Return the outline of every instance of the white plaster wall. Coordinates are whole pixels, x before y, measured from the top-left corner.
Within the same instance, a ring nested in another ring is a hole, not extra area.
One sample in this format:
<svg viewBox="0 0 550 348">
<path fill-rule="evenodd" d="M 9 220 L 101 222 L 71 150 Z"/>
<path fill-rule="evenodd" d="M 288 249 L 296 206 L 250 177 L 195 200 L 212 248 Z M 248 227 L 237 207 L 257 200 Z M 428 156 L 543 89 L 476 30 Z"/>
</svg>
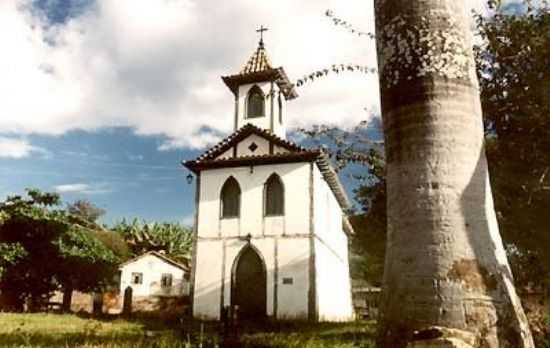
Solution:
<svg viewBox="0 0 550 348">
<path fill-rule="evenodd" d="M 258 82 L 260 83 L 246 84 L 239 87 L 239 95 L 237 100 L 239 113 L 237 119 L 237 129 L 248 123 L 251 123 L 261 128 L 267 129 L 271 129 L 271 112 L 272 114 L 271 105 L 272 105 L 270 93 L 271 93 L 271 82 Z M 246 118 L 246 100 L 249 90 L 255 85 L 261 88 L 266 97 L 265 100 L 266 103 L 265 108 L 265 116 L 256 118 Z M 283 138 L 286 138 L 286 130 L 283 113 L 283 123 L 279 122 L 277 97 L 280 90 L 275 82 L 273 85 L 274 92 L 273 97 L 274 98 L 273 103 L 273 133 Z M 283 99 L 283 105 L 287 102 Z"/>
<path fill-rule="evenodd" d="M 223 244 L 221 240 L 210 241 L 198 240 L 196 248 L 196 264 L 194 292 L 193 315 L 198 318 L 202 319 L 211 320 L 219 319 L 220 309 L 222 269 L 223 256 Z"/>
<path fill-rule="evenodd" d="M 270 142 L 264 138 L 254 134 L 242 140 L 237 146 L 237 156 L 256 156 L 269 154 L 270 148 Z M 225 159 L 234 157 L 234 148 L 232 147 L 220 155 L 215 158 L 217 159 Z M 274 145 L 273 148 L 273 153 L 276 154 L 287 153 L 290 151 L 280 146 Z M 259 147 L 254 151 L 250 151 L 249 146 L 254 143 Z"/>
<path fill-rule="evenodd" d="M 274 153 L 276 154 L 287 153 L 290 152 L 286 149 L 282 147 L 278 146 L 274 146 Z"/>
<path fill-rule="evenodd" d="M 254 166 L 252 170 L 248 167 L 204 170 L 201 174 L 201 182 L 198 231 L 199 237 L 244 236 L 250 234 L 254 236 L 290 234 L 303 234 L 309 232 L 309 163 L 292 163 L 290 164 L 282 164 Z M 264 184 L 272 173 L 276 173 L 281 177 L 285 190 L 285 216 L 278 218 L 264 218 L 263 214 L 264 206 Z M 241 217 L 237 219 L 220 219 L 220 194 L 222 186 L 231 175 L 238 181 L 241 188 Z"/>
<path fill-rule="evenodd" d="M 306 319 L 308 312 L 309 268 L 309 237 L 273 237 L 252 238 L 251 243 L 264 261 L 266 269 L 266 312 L 268 316 L 276 316 L 280 319 Z M 197 257 L 197 270 L 195 283 L 194 316 L 203 319 L 218 321 L 221 307 L 220 302 L 223 294 L 223 306 L 229 306 L 231 302 L 231 280 L 234 267 L 239 252 L 247 245 L 247 241 L 239 239 L 232 238 L 223 240 L 209 241 L 202 240 L 198 242 Z M 283 278 L 292 278 L 292 284 L 283 284 Z M 275 313 L 275 301 L 277 305 L 277 313 Z M 277 291 L 277 301 L 274 298 Z M 277 290 L 274 289 L 277 281 Z"/>
<path fill-rule="evenodd" d="M 315 258 L 316 274 L 317 302 L 320 321 L 348 321 L 353 319 L 353 314 L 351 294 L 351 287 L 349 275 L 349 266 L 346 252 L 345 258 L 340 258 L 332 247 L 323 243 L 319 239 L 315 239 Z"/>
<path fill-rule="evenodd" d="M 254 134 L 252 134 L 237 144 L 237 156 L 241 157 L 242 156 L 255 156 L 269 154 L 269 141 L 264 138 Z M 250 151 L 249 147 L 253 142 L 259 147 L 254 151 Z"/>
<path fill-rule="evenodd" d="M 278 302 L 277 319 L 308 319 L 308 306 L 310 246 L 310 240 L 308 236 L 301 238 L 280 238 L 278 241 Z M 293 284 L 283 284 L 284 278 L 292 278 Z"/>
<path fill-rule="evenodd" d="M 348 239 L 342 228 L 342 211 L 332 191 L 316 166 L 314 172 L 314 213 L 315 239 L 315 259 L 316 273 L 317 303 L 320 321 L 344 321 L 351 320 L 353 315 L 351 293 L 351 284 L 349 272 Z"/>
<path fill-rule="evenodd" d="M 120 290 L 122 294 L 129 285 L 133 291 L 133 296 L 149 296 L 153 295 L 162 296 L 180 296 L 189 294 L 189 282 L 184 279 L 185 271 L 170 264 L 153 255 L 147 255 L 135 261 L 122 267 L 121 268 L 121 275 Z M 161 278 L 164 273 L 172 274 L 172 288 L 161 288 Z M 143 273 L 143 280 L 142 284 L 132 284 L 132 273 Z"/>
<path fill-rule="evenodd" d="M 215 158 L 217 159 L 221 159 L 232 158 L 233 156 L 233 147 L 223 153 L 217 157 Z"/>
<path fill-rule="evenodd" d="M 223 286 L 223 305 L 230 305 L 232 267 L 240 250 L 247 242 L 236 237 L 252 236 L 251 242 L 260 253 L 265 262 L 267 273 L 267 313 L 281 319 L 306 319 L 308 315 L 308 302 L 310 259 L 310 163 L 305 163 L 254 166 L 252 172 L 249 167 L 205 170 L 201 175 L 201 188 L 199 216 L 194 312 L 195 316 L 205 319 L 219 319 Z M 341 321 L 351 319 L 352 313 L 348 258 L 347 238 L 342 229 L 342 212 L 334 196 L 318 169 L 314 166 L 314 225 L 316 236 L 314 245 L 316 274 L 317 304 L 320 321 Z M 264 182 L 275 172 L 280 176 L 285 188 L 285 215 L 280 217 L 263 217 Z M 232 175 L 241 185 L 241 217 L 237 219 L 220 219 L 220 192 L 224 183 Z M 284 284 L 284 278 L 292 278 L 292 284 Z"/>
<path fill-rule="evenodd" d="M 347 237 L 343 230 L 342 223 L 342 219 L 343 213 L 332 191 L 324 179 L 319 169 L 315 166 L 314 169 L 314 226 L 316 236 L 335 249 L 341 258 L 347 255 L 348 243 Z"/>
</svg>

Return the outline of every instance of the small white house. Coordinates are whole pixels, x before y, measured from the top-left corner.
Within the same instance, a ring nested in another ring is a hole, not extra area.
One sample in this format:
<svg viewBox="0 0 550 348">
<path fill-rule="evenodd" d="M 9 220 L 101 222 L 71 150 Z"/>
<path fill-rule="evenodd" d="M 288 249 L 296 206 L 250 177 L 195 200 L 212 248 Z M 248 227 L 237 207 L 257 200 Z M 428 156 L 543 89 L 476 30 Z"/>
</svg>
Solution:
<svg viewBox="0 0 550 348">
<path fill-rule="evenodd" d="M 120 291 L 123 295 L 129 286 L 132 290 L 132 296 L 136 297 L 159 296 L 175 297 L 189 295 L 189 266 L 177 262 L 158 252 L 152 251 L 141 255 L 120 265 L 119 270 L 121 271 L 120 280 Z"/>
<path fill-rule="evenodd" d="M 307 149 L 286 140 L 286 102 L 299 96 L 282 68 L 273 68 L 268 58 L 262 40 L 260 45 L 240 73 L 222 78 L 234 96 L 234 133 L 196 159 L 182 164 L 197 175 L 195 237 L 194 242 L 191 296 L 193 316 L 203 319 L 218 320 L 227 306 L 238 307 L 240 316 L 252 319 L 264 317 L 279 319 L 308 319 L 314 321 L 346 321 L 353 317 L 348 257 L 348 236 L 353 232 L 347 216 L 350 204 L 345 192 L 325 153 L 317 149 Z"/>
</svg>

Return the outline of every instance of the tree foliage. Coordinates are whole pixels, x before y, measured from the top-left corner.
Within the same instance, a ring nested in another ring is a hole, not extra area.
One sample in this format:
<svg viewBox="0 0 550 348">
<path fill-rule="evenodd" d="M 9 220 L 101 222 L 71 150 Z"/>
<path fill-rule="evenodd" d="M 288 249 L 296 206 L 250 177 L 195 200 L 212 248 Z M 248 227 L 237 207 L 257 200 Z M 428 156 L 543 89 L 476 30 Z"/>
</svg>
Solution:
<svg viewBox="0 0 550 348">
<path fill-rule="evenodd" d="M 476 27 L 481 43 L 474 48 L 482 99 L 487 144 L 486 148 L 497 214 L 501 231 L 518 285 L 541 285 L 550 290 L 550 253 L 546 249 L 550 242 L 550 214 L 550 108 L 550 11 L 545 3 L 537 8 L 528 1 L 524 2 L 523 12 L 515 13 L 496 1 L 488 1 L 489 6 L 494 12 L 489 16 L 475 15 Z M 355 194 L 364 214 L 352 219 L 356 232 L 352 246 L 356 252 L 366 256 L 351 266 L 372 284 L 378 284 L 382 276 L 386 229 L 385 185 L 384 162 L 382 144 L 378 144 L 359 128 L 367 123 L 363 123 L 349 132 L 328 126 L 318 126 L 303 132 L 318 142 L 328 144 L 337 167 L 341 169 L 351 164 L 367 165 L 368 170 L 366 175 L 354 177 L 360 180 L 360 185 Z M 337 24 L 348 22 L 340 20 Z"/>
<path fill-rule="evenodd" d="M 0 280 L 0 291 L 14 309 L 22 309 L 23 303 L 28 302 L 32 310 L 40 308 L 43 303 L 47 301 L 53 290 L 67 288 L 87 291 L 101 287 L 105 282 L 109 281 L 115 271 L 118 260 L 111 250 L 92 235 L 90 227 L 78 223 L 79 219 L 60 209 L 55 209 L 60 203 L 60 196 L 55 193 L 46 193 L 33 189 L 28 189 L 27 197 L 13 196 L 0 203 L 0 250 L 4 251 L 0 257 L 0 266 L 3 270 Z"/>
<path fill-rule="evenodd" d="M 476 16 L 477 27 L 483 43 L 475 49 L 487 137 L 487 152 L 496 208 L 503 237 L 508 246 L 516 281 L 521 284 L 543 285 L 550 290 L 550 253 L 545 246 L 550 245 L 550 233 L 548 233 L 550 204 L 550 68 L 550 9 L 545 4 L 537 8 L 525 1 L 524 6 L 525 12 L 513 13 L 506 7 L 497 7 L 492 17 Z"/>
<path fill-rule="evenodd" d="M 158 251 L 163 252 L 168 256 L 178 261 L 185 262 L 189 260 L 192 246 L 192 235 L 191 230 L 179 224 L 173 223 L 148 223 L 135 219 L 131 221 L 124 220 L 114 225 L 112 230 L 118 233 L 123 237 L 134 256 L 137 256 L 149 251 Z"/>
</svg>

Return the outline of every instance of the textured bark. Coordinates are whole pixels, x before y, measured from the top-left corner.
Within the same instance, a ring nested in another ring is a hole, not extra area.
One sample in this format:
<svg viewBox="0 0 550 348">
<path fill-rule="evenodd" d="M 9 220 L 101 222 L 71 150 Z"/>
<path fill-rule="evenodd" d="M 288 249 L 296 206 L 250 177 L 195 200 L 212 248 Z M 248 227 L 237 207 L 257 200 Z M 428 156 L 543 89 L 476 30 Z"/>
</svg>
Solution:
<svg viewBox="0 0 550 348">
<path fill-rule="evenodd" d="M 386 348 L 424 347 L 464 347 L 513 348 L 534 347 L 528 324 L 513 285 L 513 280 L 498 230 L 483 145 L 483 128 L 478 86 L 471 48 L 470 20 L 465 11 L 464 0 L 375 0 L 378 52 L 387 165 L 388 219 L 388 239 L 382 295 L 378 346 Z M 452 333 L 450 337 L 430 336 L 435 326 Z M 454 332 L 464 332 L 473 335 L 473 342 L 464 342 L 459 335 L 452 337 Z"/>
</svg>

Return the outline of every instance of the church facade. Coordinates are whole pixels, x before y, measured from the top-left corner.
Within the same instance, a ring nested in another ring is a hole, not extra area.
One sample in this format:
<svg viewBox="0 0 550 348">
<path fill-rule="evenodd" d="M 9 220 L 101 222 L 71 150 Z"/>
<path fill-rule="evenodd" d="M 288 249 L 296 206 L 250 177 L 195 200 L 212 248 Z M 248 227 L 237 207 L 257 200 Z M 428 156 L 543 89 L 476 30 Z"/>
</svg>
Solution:
<svg viewBox="0 0 550 348">
<path fill-rule="evenodd" d="M 259 46 L 240 73 L 222 78 L 235 97 L 234 116 L 234 133 L 194 160 L 182 162 L 197 178 L 195 228 L 191 282 L 192 313 L 194 317 L 207 320 L 219 320 L 225 307 L 237 308 L 242 318 L 270 317 L 283 320 L 348 321 L 353 317 L 348 257 L 348 236 L 353 232 L 346 213 L 351 208 L 346 194 L 325 153 L 317 149 L 307 149 L 286 140 L 285 103 L 299 96 L 282 68 L 272 68 L 261 39 Z"/>
</svg>

